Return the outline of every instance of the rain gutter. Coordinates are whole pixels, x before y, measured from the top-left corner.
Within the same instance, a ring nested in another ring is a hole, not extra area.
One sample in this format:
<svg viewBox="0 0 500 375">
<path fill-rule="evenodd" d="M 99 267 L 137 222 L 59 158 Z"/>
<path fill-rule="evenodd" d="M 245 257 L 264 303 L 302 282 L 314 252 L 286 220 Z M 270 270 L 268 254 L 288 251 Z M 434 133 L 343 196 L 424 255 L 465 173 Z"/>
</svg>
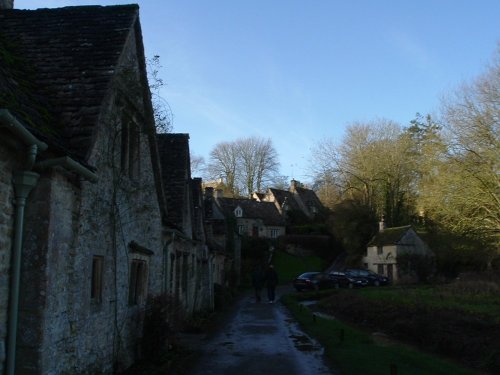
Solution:
<svg viewBox="0 0 500 375">
<path fill-rule="evenodd" d="M 94 183 L 98 181 L 97 175 L 81 164 L 77 162 L 73 159 L 66 156 L 64 157 L 44 160 L 35 164 L 35 169 L 44 169 L 52 167 L 60 166 L 66 169 L 70 170 L 83 177 L 89 181 Z"/>
</svg>

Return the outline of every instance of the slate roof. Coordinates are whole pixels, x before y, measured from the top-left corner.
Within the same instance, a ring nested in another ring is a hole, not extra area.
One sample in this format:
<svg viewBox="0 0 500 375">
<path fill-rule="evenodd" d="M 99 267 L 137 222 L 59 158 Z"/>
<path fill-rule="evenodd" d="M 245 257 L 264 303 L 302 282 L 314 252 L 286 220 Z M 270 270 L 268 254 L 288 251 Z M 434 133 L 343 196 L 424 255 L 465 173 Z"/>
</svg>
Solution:
<svg viewBox="0 0 500 375">
<path fill-rule="evenodd" d="M 167 210 L 167 219 L 169 223 L 181 228 L 183 225 L 183 214 L 185 205 L 188 204 L 186 194 L 190 181 L 189 134 L 179 134 L 166 133 L 164 134 L 157 134 L 157 139 L 162 179 L 166 198 Z"/>
<path fill-rule="evenodd" d="M 62 144 L 80 158 L 85 158 L 91 144 L 93 132 L 97 123 L 101 105 L 109 87 L 110 81 L 116 70 L 117 64 L 127 38 L 134 26 L 140 31 L 137 5 L 124 5 L 122 6 L 83 6 L 49 9 L 27 10 L 0 10 L 0 108 L 7 108 L 29 128 L 33 128 L 53 140 Z"/>
<path fill-rule="evenodd" d="M 237 206 L 241 207 L 243 211 L 243 218 L 254 219 L 262 219 L 264 224 L 268 226 L 284 226 L 285 224 L 284 220 L 275 206 L 273 202 L 260 202 L 250 199 L 222 198 L 217 198 L 218 203 L 227 216 L 234 216 L 234 211 Z"/>
<path fill-rule="evenodd" d="M 313 190 L 300 187 L 296 187 L 295 189 L 299 197 L 306 206 L 308 209 L 312 206 L 317 208 L 319 212 L 323 207 L 320 200 L 319 199 Z"/>
<path fill-rule="evenodd" d="M 274 197 L 279 204 L 281 208 L 286 199 L 286 201 L 288 206 L 290 210 L 301 210 L 295 199 L 292 192 L 278 189 L 270 188 L 270 192 L 274 195 Z"/>
<path fill-rule="evenodd" d="M 373 246 L 377 246 L 394 245 L 399 243 L 402 238 L 408 231 L 412 227 L 409 225 L 407 226 L 387 228 L 380 232 L 376 234 L 368 244 L 367 247 Z"/>
</svg>

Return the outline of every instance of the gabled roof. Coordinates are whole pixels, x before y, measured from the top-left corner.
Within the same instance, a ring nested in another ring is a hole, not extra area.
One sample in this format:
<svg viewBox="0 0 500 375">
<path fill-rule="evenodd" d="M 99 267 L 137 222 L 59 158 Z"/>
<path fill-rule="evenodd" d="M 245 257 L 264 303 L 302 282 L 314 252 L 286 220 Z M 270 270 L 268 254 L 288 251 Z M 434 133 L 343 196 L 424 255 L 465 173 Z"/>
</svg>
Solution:
<svg viewBox="0 0 500 375">
<path fill-rule="evenodd" d="M 191 176 L 190 175 L 189 134 L 176 134 L 166 133 L 157 135 L 158 148 L 163 185 L 165 192 L 167 208 L 167 221 L 182 229 L 183 224 L 183 214 L 185 211 L 185 206 L 189 203 L 187 194 Z"/>
<path fill-rule="evenodd" d="M 266 195 L 265 193 L 254 192 L 253 195 L 253 196 L 257 201 L 261 201 L 265 199 Z"/>
<path fill-rule="evenodd" d="M 226 216 L 234 216 L 234 209 L 239 206 L 243 209 L 243 214 L 242 218 L 255 219 L 261 219 L 265 225 L 284 226 L 285 224 L 284 220 L 275 206 L 273 202 L 258 202 L 254 200 L 248 199 L 224 198 L 217 198 L 217 202 L 224 212 Z"/>
<path fill-rule="evenodd" d="M 383 231 L 376 234 L 367 245 L 368 247 L 373 246 L 377 246 L 394 245 L 399 243 L 402 238 L 412 227 L 410 225 L 406 226 L 389 228 L 384 229 Z"/>
<path fill-rule="evenodd" d="M 307 208 L 311 207 L 315 207 L 319 210 L 323 207 L 320 200 L 319 199 L 314 191 L 310 189 L 308 189 L 301 187 L 296 187 L 295 190 L 301 200 L 306 206 Z"/>
<path fill-rule="evenodd" d="M 292 192 L 284 190 L 272 188 L 268 189 L 273 195 L 280 206 L 281 207 L 282 207 L 285 200 L 290 210 L 300 210 L 300 208 L 295 199 Z"/>
<path fill-rule="evenodd" d="M 80 158 L 85 158 L 92 142 L 92 138 L 102 103 L 117 67 L 118 61 L 128 37 L 133 29 L 140 33 L 137 4 L 122 6 L 83 6 L 49 9 L 27 10 L 0 10 L 0 108 L 6 108 L 28 127 L 36 129 L 53 141 L 65 147 Z"/>
</svg>

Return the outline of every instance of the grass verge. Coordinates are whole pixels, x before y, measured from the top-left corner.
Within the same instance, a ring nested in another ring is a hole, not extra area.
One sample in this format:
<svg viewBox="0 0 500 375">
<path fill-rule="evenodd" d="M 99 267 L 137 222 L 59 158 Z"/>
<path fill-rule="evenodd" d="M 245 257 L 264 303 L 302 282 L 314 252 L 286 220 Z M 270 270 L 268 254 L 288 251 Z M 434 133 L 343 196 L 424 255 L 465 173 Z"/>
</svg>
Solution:
<svg viewBox="0 0 500 375">
<path fill-rule="evenodd" d="M 289 294 L 282 297 L 282 301 L 287 307 L 306 332 L 315 338 L 323 345 L 327 359 L 344 375 L 368 374 L 373 375 L 401 374 L 410 375 L 433 374 L 437 375 L 442 374 L 466 375 L 481 374 L 472 370 L 466 369 L 455 364 L 434 356 L 414 350 L 398 344 L 381 344 L 375 342 L 372 336 L 360 330 L 334 319 L 328 319 L 313 315 L 312 311 L 301 305 L 293 294 Z"/>
</svg>

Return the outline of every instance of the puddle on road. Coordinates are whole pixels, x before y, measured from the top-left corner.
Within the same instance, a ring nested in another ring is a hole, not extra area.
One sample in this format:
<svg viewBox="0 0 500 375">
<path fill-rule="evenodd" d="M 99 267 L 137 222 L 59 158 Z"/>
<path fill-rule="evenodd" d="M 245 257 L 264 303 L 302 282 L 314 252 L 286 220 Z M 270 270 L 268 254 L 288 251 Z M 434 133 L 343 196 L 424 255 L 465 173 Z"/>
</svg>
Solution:
<svg viewBox="0 0 500 375">
<path fill-rule="evenodd" d="M 294 341 L 294 344 L 297 349 L 304 352 L 307 351 L 316 351 L 321 349 L 316 346 L 315 346 L 307 336 L 303 335 L 292 335 L 288 336 Z"/>
<path fill-rule="evenodd" d="M 234 342 L 228 341 L 224 342 L 223 342 L 219 344 L 219 345 L 227 347 L 229 346 L 233 346 L 234 344 Z"/>
</svg>

